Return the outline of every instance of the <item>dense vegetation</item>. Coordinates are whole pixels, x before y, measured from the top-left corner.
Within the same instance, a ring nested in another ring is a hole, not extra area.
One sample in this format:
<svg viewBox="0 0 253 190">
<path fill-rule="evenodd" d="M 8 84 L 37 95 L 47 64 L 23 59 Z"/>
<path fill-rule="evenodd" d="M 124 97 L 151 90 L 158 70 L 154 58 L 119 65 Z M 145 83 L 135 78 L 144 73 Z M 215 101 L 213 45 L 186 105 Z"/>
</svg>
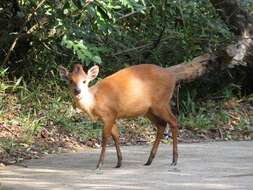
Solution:
<svg viewBox="0 0 253 190">
<path fill-rule="evenodd" d="M 189 60 L 203 53 L 213 51 L 232 42 L 236 38 L 226 24 L 220 19 L 212 5 L 206 0 L 180 0 L 176 1 L 160 0 L 71 0 L 1 0 L 0 6 L 0 119 L 1 133 L 0 137 L 2 152 L 12 153 L 13 147 L 29 149 L 33 142 L 40 137 L 46 138 L 48 143 L 42 142 L 43 150 L 48 151 L 48 145 L 56 144 L 55 134 L 60 134 L 59 138 L 67 139 L 66 135 L 72 134 L 80 142 L 97 137 L 100 133 L 99 124 L 93 124 L 79 116 L 73 111 L 65 83 L 59 80 L 57 68 L 60 64 L 69 67 L 74 63 L 81 63 L 87 68 L 97 63 L 101 68 L 100 78 L 112 73 L 119 69 L 130 65 L 142 63 L 151 63 L 167 67 Z M 247 139 L 252 138 L 252 133 L 248 129 L 252 120 L 250 104 L 252 100 L 250 96 L 243 98 L 245 88 L 244 68 L 235 69 L 209 75 L 193 84 L 182 87 L 173 103 L 183 129 L 188 128 L 213 129 L 218 132 L 221 139 Z M 240 1 L 242 7 L 250 11 L 252 7 L 252 1 Z M 146 125 L 147 121 L 138 118 L 137 125 Z M 236 136 L 231 135 L 232 131 L 240 130 Z M 203 137 L 203 130 L 199 132 Z M 225 128 L 217 130 L 221 126 Z"/>
</svg>

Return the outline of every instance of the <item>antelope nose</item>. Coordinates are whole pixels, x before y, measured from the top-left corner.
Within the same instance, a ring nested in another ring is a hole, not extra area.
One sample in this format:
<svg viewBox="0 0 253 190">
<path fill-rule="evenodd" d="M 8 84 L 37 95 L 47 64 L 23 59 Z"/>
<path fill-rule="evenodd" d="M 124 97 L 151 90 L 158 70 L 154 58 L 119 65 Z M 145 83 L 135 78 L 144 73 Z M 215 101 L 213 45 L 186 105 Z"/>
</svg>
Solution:
<svg viewBox="0 0 253 190">
<path fill-rule="evenodd" d="M 79 88 L 75 88 L 74 90 L 74 94 L 77 95 L 78 95 L 82 92 L 81 91 Z"/>
</svg>

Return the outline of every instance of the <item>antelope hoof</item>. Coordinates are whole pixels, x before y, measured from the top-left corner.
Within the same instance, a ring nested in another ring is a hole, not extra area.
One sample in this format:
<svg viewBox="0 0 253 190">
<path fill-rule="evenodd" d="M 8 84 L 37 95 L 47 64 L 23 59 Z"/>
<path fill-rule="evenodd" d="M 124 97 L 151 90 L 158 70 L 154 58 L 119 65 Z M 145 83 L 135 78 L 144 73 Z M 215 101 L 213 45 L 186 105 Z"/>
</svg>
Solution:
<svg viewBox="0 0 253 190">
<path fill-rule="evenodd" d="M 118 164 L 114 167 L 116 168 L 120 168 L 121 167 L 121 163 L 116 163 Z"/>
<path fill-rule="evenodd" d="M 144 165 L 146 166 L 150 166 L 152 162 L 153 161 L 148 160 Z"/>
<path fill-rule="evenodd" d="M 176 166 L 177 165 L 177 161 L 173 161 L 171 164 L 171 166 Z"/>
</svg>

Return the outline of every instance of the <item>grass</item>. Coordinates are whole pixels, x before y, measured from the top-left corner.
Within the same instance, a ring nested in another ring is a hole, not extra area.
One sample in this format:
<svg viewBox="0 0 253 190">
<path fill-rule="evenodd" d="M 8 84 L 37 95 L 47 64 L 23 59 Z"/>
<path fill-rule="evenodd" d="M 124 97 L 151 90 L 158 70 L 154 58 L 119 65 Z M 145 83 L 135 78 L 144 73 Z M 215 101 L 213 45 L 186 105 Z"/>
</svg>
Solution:
<svg viewBox="0 0 253 190">
<path fill-rule="evenodd" d="M 247 97 L 243 97 L 237 98 L 234 96 L 232 96 L 232 92 L 227 88 L 222 95 L 224 98 L 218 101 L 214 99 L 214 100 L 211 99 L 203 101 L 193 101 L 189 94 L 185 101 L 181 101 L 181 110 L 179 110 L 179 114 L 178 118 L 180 124 L 183 128 L 195 131 L 219 131 L 222 139 L 225 140 L 245 140 L 252 139 L 253 135 L 252 130 L 253 130 L 252 123 L 253 121 L 251 105 L 251 96 Z"/>
</svg>

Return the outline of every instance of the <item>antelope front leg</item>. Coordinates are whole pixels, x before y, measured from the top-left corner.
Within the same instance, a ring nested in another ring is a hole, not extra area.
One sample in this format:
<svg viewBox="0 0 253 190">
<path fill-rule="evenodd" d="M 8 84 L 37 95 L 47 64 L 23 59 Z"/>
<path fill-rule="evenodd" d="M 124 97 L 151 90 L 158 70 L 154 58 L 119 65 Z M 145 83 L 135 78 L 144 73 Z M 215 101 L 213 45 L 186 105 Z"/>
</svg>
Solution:
<svg viewBox="0 0 253 190">
<path fill-rule="evenodd" d="M 103 130 L 102 145 L 102 147 L 99 159 L 97 164 L 96 169 L 101 169 L 103 164 L 105 154 L 106 146 L 111 135 L 112 128 L 114 124 L 115 123 L 109 122 L 104 122 L 105 124 Z"/>
<path fill-rule="evenodd" d="M 113 139 L 114 140 L 117 154 L 117 159 L 118 159 L 116 167 L 117 168 L 121 167 L 122 159 L 122 154 L 120 149 L 119 134 L 118 129 L 116 125 L 113 125 L 112 132 L 111 132 Z"/>
</svg>

